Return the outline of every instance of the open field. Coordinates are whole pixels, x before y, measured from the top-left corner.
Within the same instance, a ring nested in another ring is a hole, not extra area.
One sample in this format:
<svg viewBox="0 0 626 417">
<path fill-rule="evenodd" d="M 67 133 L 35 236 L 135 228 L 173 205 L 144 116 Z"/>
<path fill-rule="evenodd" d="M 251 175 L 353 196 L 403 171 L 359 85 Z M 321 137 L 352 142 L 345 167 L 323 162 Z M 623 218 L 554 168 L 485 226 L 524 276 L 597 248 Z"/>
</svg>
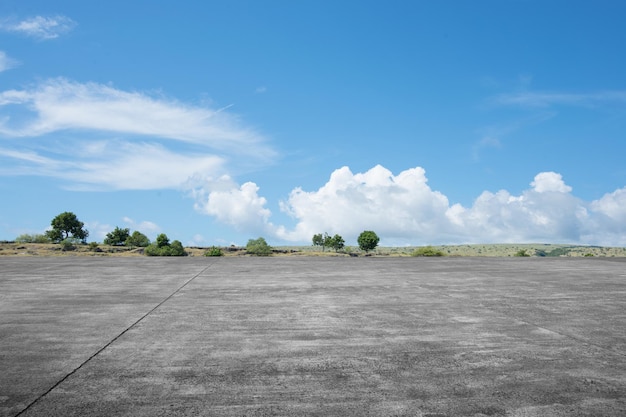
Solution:
<svg viewBox="0 0 626 417">
<path fill-rule="evenodd" d="M 510 257 L 523 250 L 528 256 L 546 256 L 583 257 L 587 256 L 602 257 L 626 257 L 626 247 L 607 247 L 560 244 L 467 244 L 465 245 L 439 245 L 431 246 L 436 250 L 440 251 L 446 256 L 471 256 Z M 13 243 L 5 242 L 0 244 L 0 256 L 105 256 L 128 257 L 144 256 L 142 248 L 116 247 L 99 244 L 95 250 L 87 245 L 79 245 L 72 251 L 62 251 L 60 244 L 20 243 Z M 356 247 L 347 247 L 345 251 L 337 253 L 329 249 L 322 252 L 319 247 L 309 246 L 280 246 L 275 248 L 275 255 L 284 256 L 335 256 L 366 255 Z M 393 256 L 398 257 L 409 256 L 418 247 L 380 247 L 370 253 L 373 256 Z M 225 256 L 238 256 L 245 255 L 245 248 L 225 247 L 223 248 Z M 185 250 L 192 256 L 202 256 L 209 249 L 205 247 L 186 247 Z"/>
<path fill-rule="evenodd" d="M 296 256 L 262 258 L 242 257 L 205 258 L 91 257 L 0 257 L 0 416 L 420 416 L 424 417 L 463 416 L 626 416 L 626 258 L 542 258 L 470 257 L 421 258 L 395 257 L 352 258 Z"/>
</svg>

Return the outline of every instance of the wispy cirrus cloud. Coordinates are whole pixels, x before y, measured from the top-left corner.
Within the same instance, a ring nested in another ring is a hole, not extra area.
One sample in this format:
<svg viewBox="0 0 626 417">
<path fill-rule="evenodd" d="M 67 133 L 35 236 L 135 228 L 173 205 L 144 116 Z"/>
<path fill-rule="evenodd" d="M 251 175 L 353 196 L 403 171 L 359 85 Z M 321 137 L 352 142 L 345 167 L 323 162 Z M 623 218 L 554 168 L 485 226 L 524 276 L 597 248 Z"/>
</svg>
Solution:
<svg viewBox="0 0 626 417">
<path fill-rule="evenodd" d="M 103 84 L 73 82 L 63 79 L 51 79 L 29 89 L 0 91 L 0 156 L 6 161 L 0 175 L 38 175 L 55 177 L 67 181 L 71 188 L 106 189 L 145 189 L 176 188 L 192 177 L 216 177 L 228 171 L 227 164 L 266 164 L 276 156 L 265 137 L 245 125 L 236 115 L 228 113 L 225 109 L 215 110 L 144 93 L 123 91 Z"/>
<path fill-rule="evenodd" d="M 235 116 L 221 109 L 216 110 L 187 104 L 171 99 L 160 97 L 153 97 L 144 93 L 123 91 L 103 84 L 74 82 L 61 78 L 49 80 L 28 90 L 7 90 L 0 93 L 0 106 L 11 104 L 21 106 L 22 110 L 28 111 L 30 117 L 20 117 L 18 121 L 12 122 L 10 113 L 4 120 L 0 120 L 0 135 L 11 137 L 31 137 L 44 135 L 55 131 L 71 129 L 81 129 L 142 135 L 204 145 L 217 149 L 234 150 L 253 153 L 258 156 L 270 156 L 274 153 L 261 143 L 266 140 L 252 129 L 248 128 Z"/>
<path fill-rule="evenodd" d="M 199 155 L 172 151 L 158 144 L 144 143 L 135 143 L 115 140 L 84 144 L 71 141 L 67 145 L 51 150 L 14 150 L 0 147 L 0 161 L 3 157 L 9 160 L 0 171 L 0 175 L 37 175 L 62 179 L 67 183 L 66 188 L 78 190 L 124 190 L 173 189 L 178 188 L 191 177 L 199 173 L 212 174 L 221 172 L 224 168 L 224 160 L 218 156 L 209 154 Z"/>
<path fill-rule="evenodd" d="M 64 34 L 73 30 L 77 23 L 68 17 L 61 15 L 53 16 L 37 16 L 18 21 L 6 19 L 0 22 L 0 30 L 7 32 L 17 33 L 40 40 L 46 40 L 55 39 Z"/>
<path fill-rule="evenodd" d="M 549 107 L 555 105 L 584 106 L 592 107 L 614 103 L 626 104 L 626 90 L 616 90 L 612 91 L 604 91 L 589 93 L 572 93 L 550 92 L 538 92 L 526 91 L 499 95 L 492 98 L 490 102 L 497 105 L 514 105 L 524 107 Z"/>
<path fill-rule="evenodd" d="M 9 57 L 4 51 L 0 51 L 0 72 L 6 71 L 19 65 L 19 61 Z"/>
</svg>

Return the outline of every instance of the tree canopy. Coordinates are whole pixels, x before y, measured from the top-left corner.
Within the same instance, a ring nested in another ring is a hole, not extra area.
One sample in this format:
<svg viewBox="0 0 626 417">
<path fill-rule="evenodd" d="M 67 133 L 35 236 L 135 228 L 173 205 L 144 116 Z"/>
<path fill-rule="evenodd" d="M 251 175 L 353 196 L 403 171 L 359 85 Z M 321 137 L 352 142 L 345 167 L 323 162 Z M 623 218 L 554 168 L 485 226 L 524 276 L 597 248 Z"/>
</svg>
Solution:
<svg viewBox="0 0 626 417">
<path fill-rule="evenodd" d="M 127 228 L 122 229 L 117 226 L 113 231 L 109 232 L 104 240 L 104 244 L 115 246 L 121 246 L 125 245 L 127 240 L 130 236 L 130 230 Z"/>
<path fill-rule="evenodd" d="M 138 231 L 134 231 L 126 240 L 125 244 L 128 246 L 146 247 L 150 245 L 150 241 L 148 237 L 142 233 Z"/>
<path fill-rule="evenodd" d="M 52 229 L 46 232 L 51 241 L 57 243 L 69 238 L 73 238 L 81 241 L 84 243 L 89 235 L 89 232 L 84 227 L 84 223 L 78 220 L 77 216 L 71 212 L 63 212 L 55 217 L 51 222 Z"/>
<path fill-rule="evenodd" d="M 376 233 L 372 231 L 363 231 L 358 237 L 357 241 L 361 250 L 368 252 L 376 248 L 380 240 Z"/>
</svg>

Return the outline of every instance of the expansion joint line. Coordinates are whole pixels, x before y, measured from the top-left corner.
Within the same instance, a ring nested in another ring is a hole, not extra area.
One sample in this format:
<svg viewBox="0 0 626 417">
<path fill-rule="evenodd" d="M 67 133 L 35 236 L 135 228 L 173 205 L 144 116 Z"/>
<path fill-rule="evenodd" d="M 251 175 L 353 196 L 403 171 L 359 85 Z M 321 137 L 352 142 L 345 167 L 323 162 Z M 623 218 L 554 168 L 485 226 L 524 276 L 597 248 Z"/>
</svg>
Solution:
<svg viewBox="0 0 626 417">
<path fill-rule="evenodd" d="M 185 282 L 172 293 L 160 302 L 154 307 L 125 329 L 84 361 L 78 366 L 64 376 L 49 388 L 49 389 L 39 396 L 13 417 L 18 417 L 27 411 L 61 384 L 77 372 L 83 367 L 115 342 L 121 337 L 151 314 L 177 294 L 185 287 L 217 262 L 216 260 L 197 273 Z"/>
</svg>

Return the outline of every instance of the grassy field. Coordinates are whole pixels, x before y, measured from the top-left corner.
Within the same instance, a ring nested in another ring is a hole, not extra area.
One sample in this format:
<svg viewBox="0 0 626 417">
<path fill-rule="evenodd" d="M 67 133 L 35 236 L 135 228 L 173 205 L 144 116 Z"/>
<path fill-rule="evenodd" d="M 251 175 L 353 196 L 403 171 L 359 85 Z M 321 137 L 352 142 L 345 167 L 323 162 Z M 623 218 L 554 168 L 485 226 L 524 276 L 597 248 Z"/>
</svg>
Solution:
<svg viewBox="0 0 626 417">
<path fill-rule="evenodd" d="M 348 258 L 303 256 L 192 258 L 34 257 L 0 257 L 0 417 L 157 416 L 218 416 L 527 417 L 616 417 L 626 415 L 626 285 L 623 258 L 558 258 L 470 257 L 421 258 L 398 257 Z"/>
<path fill-rule="evenodd" d="M 588 256 L 599 257 L 626 257 L 626 247 L 609 247 L 557 244 L 469 244 L 467 245 L 432 245 L 434 249 L 440 251 L 446 256 L 476 256 L 499 257 L 512 257 L 522 251 L 527 255 L 541 257 L 547 256 L 582 257 Z M 95 251 L 87 245 L 78 245 L 74 251 L 62 251 L 60 245 L 52 244 L 18 243 L 0 243 L 0 256 L 143 256 L 143 250 L 139 248 L 116 247 L 100 244 Z M 364 256 L 365 254 L 356 247 L 347 247 L 344 251 L 337 253 L 332 250 L 321 251 L 319 247 L 309 246 L 276 246 L 274 256 L 323 256 L 327 257 L 338 256 L 346 257 L 352 255 Z M 380 247 L 369 254 L 372 256 L 408 256 L 419 247 Z M 231 247 L 223 247 L 224 256 L 238 256 L 245 255 L 245 248 Z M 186 250 L 190 256 L 203 256 L 208 248 L 202 247 L 187 247 Z"/>
</svg>

